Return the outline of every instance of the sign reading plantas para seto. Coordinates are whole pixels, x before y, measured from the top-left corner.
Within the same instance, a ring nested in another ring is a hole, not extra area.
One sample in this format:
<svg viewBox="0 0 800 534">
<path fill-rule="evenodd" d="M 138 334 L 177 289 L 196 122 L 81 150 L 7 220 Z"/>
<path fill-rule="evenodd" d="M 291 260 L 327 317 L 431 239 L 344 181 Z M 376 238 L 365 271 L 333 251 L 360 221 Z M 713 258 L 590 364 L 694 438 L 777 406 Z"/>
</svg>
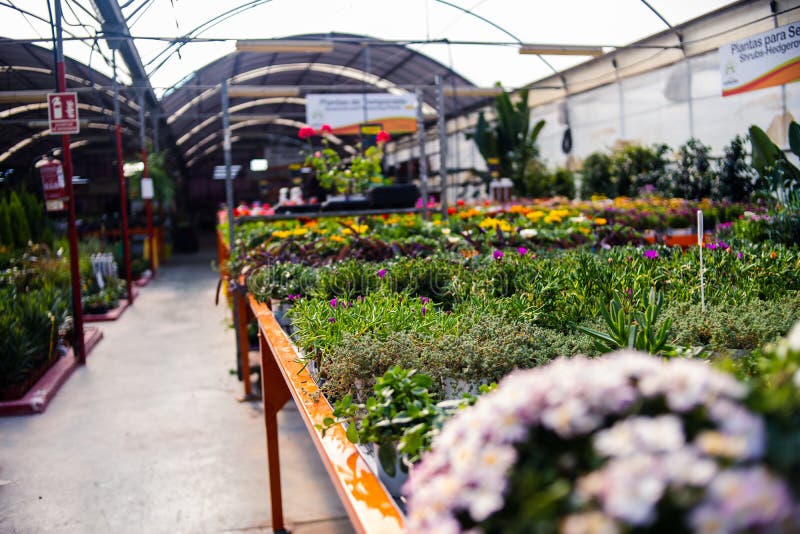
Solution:
<svg viewBox="0 0 800 534">
<path fill-rule="evenodd" d="M 740 93 L 784 84 L 800 80 L 800 22 L 784 26 L 720 47 L 720 68 L 722 80 L 722 96 L 729 96 Z"/>
<path fill-rule="evenodd" d="M 318 129 L 324 124 L 330 125 L 334 134 L 358 134 L 360 123 L 380 123 L 385 131 L 392 133 L 407 133 L 416 131 L 416 97 L 412 94 L 401 94 L 397 95 L 384 93 L 360 94 L 306 94 L 306 123 L 314 129 Z"/>
</svg>

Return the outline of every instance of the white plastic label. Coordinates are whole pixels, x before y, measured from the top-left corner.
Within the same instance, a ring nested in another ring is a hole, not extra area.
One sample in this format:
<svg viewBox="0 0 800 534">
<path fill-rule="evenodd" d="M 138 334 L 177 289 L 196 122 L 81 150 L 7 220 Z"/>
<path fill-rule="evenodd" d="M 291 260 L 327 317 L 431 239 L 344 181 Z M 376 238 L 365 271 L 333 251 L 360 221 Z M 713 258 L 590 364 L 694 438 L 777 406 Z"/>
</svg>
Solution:
<svg viewBox="0 0 800 534">
<path fill-rule="evenodd" d="M 142 199 L 148 200 L 154 198 L 154 191 L 153 180 L 150 178 L 141 178 L 141 193 Z"/>
</svg>

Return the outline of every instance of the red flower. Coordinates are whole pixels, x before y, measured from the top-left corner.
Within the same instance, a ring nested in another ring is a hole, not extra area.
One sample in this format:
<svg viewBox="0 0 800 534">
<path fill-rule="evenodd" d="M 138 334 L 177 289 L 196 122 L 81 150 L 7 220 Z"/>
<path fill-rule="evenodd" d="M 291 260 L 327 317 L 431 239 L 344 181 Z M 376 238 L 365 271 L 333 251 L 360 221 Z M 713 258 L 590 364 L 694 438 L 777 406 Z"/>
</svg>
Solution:
<svg viewBox="0 0 800 534">
<path fill-rule="evenodd" d="M 299 139 L 307 139 L 313 136 L 315 133 L 314 129 L 310 127 L 306 126 L 299 128 L 298 135 Z"/>
<path fill-rule="evenodd" d="M 463 199 L 460 199 L 456 201 L 458 206 L 463 206 L 465 205 L 465 201 Z"/>
<path fill-rule="evenodd" d="M 376 142 L 379 143 L 385 143 L 391 140 L 391 136 L 385 130 L 381 130 L 376 136 Z"/>
<path fill-rule="evenodd" d="M 323 124 L 320 129 L 319 132 L 320 135 L 327 134 L 332 134 L 332 130 L 331 126 L 327 124 Z"/>
<path fill-rule="evenodd" d="M 448 207 L 447 210 L 448 215 L 452 215 L 456 213 L 457 213 L 457 209 L 454 207 Z"/>
</svg>

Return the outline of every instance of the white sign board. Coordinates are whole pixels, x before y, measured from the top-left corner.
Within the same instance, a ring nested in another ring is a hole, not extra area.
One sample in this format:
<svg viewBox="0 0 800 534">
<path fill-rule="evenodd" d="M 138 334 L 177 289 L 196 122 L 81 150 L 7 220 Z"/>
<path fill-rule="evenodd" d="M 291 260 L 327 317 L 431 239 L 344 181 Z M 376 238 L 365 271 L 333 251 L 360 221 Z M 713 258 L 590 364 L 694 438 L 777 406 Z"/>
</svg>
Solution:
<svg viewBox="0 0 800 534">
<path fill-rule="evenodd" d="M 800 80 L 800 22 L 796 22 L 720 47 L 719 51 L 722 82 L 722 95 L 727 96 L 784 84 Z"/>
<path fill-rule="evenodd" d="M 334 134 L 359 134 L 359 124 L 366 123 L 381 124 L 383 129 L 390 133 L 406 133 L 415 132 L 417 127 L 416 114 L 417 101 L 415 94 L 401 94 L 397 95 L 384 93 L 364 94 L 356 93 L 352 94 L 306 94 L 306 123 L 317 131 L 324 125 L 330 125 Z"/>
<path fill-rule="evenodd" d="M 51 134 L 75 134 L 79 133 L 79 119 L 77 93 L 71 92 L 63 93 L 47 93 L 49 129 Z"/>
</svg>

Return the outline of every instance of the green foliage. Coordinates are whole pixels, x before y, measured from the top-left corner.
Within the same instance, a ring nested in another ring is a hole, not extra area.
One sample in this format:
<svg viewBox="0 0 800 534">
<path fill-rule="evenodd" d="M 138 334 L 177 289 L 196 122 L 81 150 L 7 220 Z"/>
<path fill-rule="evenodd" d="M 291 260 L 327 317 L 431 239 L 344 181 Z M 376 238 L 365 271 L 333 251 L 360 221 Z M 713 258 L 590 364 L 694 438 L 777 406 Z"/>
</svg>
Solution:
<svg viewBox="0 0 800 534">
<path fill-rule="evenodd" d="M 571 198 L 575 197 L 575 191 L 574 174 L 568 169 L 560 167 L 551 172 L 547 168 L 539 159 L 534 159 L 529 162 L 524 182 L 524 196 L 538 198 L 560 196 Z"/>
<path fill-rule="evenodd" d="M 26 247 L 31 238 L 31 235 L 25 210 L 16 192 L 12 192 L 8 200 L 8 215 L 10 222 L 11 232 L 13 236 L 14 246 L 20 250 Z"/>
<path fill-rule="evenodd" d="M 667 161 L 665 156 L 669 149 L 666 145 L 656 145 L 649 147 L 638 145 L 627 145 L 622 148 L 614 151 L 611 156 L 611 176 L 614 185 L 613 196 L 634 196 L 639 190 L 648 186 L 652 189 L 658 187 L 659 181 L 666 173 Z"/>
<path fill-rule="evenodd" d="M 746 161 L 745 139 L 737 135 L 724 150 L 725 155 L 715 176 L 712 189 L 712 198 L 719 200 L 728 200 L 734 202 L 746 201 L 755 190 L 756 175 L 755 171 Z"/>
<path fill-rule="evenodd" d="M 666 306 L 663 315 L 673 322 L 672 330 L 674 343 L 684 346 L 705 346 L 717 353 L 724 353 L 734 350 L 755 350 L 787 333 L 793 324 L 800 319 L 800 292 L 790 291 L 784 295 L 770 300 L 748 299 L 741 302 L 709 305 L 704 313 L 699 304 L 672 302 Z"/>
<path fill-rule="evenodd" d="M 759 126 L 752 125 L 749 130 L 752 150 L 752 166 L 758 171 L 760 178 L 759 186 L 770 191 L 779 204 L 785 204 L 788 199 L 788 193 L 800 187 L 800 170 L 789 161 L 781 148 L 774 144 L 767 134 Z M 790 138 L 794 140 L 794 147 L 798 145 L 799 126 L 794 121 L 789 129 Z"/>
<path fill-rule="evenodd" d="M 614 297 L 607 307 L 601 307 L 601 314 L 608 331 L 604 332 L 578 325 L 578 329 L 595 338 L 597 349 L 601 352 L 611 352 L 624 348 L 630 348 L 647 352 L 656 355 L 668 356 L 674 354 L 675 348 L 668 343 L 672 321 L 669 318 L 657 325 L 663 305 L 663 294 L 651 288 L 650 292 L 643 298 L 641 303 L 642 311 L 626 309 L 621 302 L 618 296 Z"/>
<path fill-rule="evenodd" d="M 602 195 L 607 197 L 611 197 L 615 196 L 616 190 L 611 175 L 611 169 L 612 161 L 610 156 L 600 152 L 593 152 L 583 160 L 583 165 L 581 191 L 581 198 L 589 198 L 593 195 Z"/>
<path fill-rule="evenodd" d="M 331 148 L 327 139 L 322 139 L 324 147 L 320 150 L 309 153 L 305 159 L 305 164 L 315 170 L 317 179 L 321 187 L 341 194 L 348 193 L 363 193 L 373 186 L 391 183 L 388 179 L 384 177 L 382 171 L 383 143 L 371 146 L 364 151 L 360 143 L 356 145 L 357 151 L 347 160 L 343 160 L 337 151 Z"/>
<path fill-rule="evenodd" d="M 672 196 L 696 200 L 710 197 L 714 175 L 709 157 L 711 148 L 696 139 L 691 139 L 679 148 L 677 166 L 667 176 L 667 182 L 664 187 Z"/>
<path fill-rule="evenodd" d="M 437 407 L 429 390 L 432 383 L 431 378 L 415 371 L 394 366 L 376 380 L 373 388 L 374 396 L 367 398 L 365 403 L 357 404 L 353 402 L 352 396 L 348 395 L 336 403 L 333 413 L 335 419 L 328 417 L 319 428 L 324 432 L 335 424 L 348 423 L 346 435 L 351 442 L 363 444 L 374 443 L 378 448 L 378 457 L 382 466 L 389 476 L 396 476 L 397 453 L 404 455 L 409 460 L 418 460 L 422 449 L 430 446 L 431 432 L 424 431 L 431 428 L 437 416 Z M 407 439 L 400 443 L 405 434 L 410 431 L 419 439 Z"/>
<path fill-rule="evenodd" d="M 147 164 L 148 175 L 153 181 L 154 199 L 164 206 L 170 205 L 174 201 L 176 185 L 171 173 L 168 169 L 166 159 L 167 153 L 164 151 L 156 153 L 148 153 Z M 142 171 L 138 171 L 129 179 L 129 197 L 136 199 L 141 198 L 141 185 Z"/>
<path fill-rule="evenodd" d="M 539 152 L 536 141 L 546 121 L 541 120 L 531 127 L 530 120 L 530 110 L 528 106 L 528 90 L 521 90 L 516 94 L 516 99 L 512 100 L 511 93 L 505 92 L 495 98 L 496 123 L 490 124 L 481 111 L 475 131 L 472 135 L 481 154 L 486 160 L 498 158 L 501 177 L 507 177 L 511 179 L 518 194 L 526 194 L 526 173 L 530 161 L 538 157 Z"/>
<path fill-rule="evenodd" d="M 372 331 L 350 333 L 343 336 L 341 341 L 323 354 L 320 371 L 324 378 L 323 389 L 329 398 L 340 399 L 349 394 L 358 396 L 357 385 L 367 388 L 372 385 L 376 376 L 380 376 L 393 365 L 416 369 L 434 379 L 429 391 L 443 399 L 465 391 L 473 391 L 478 385 L 499 380 L 514 369 L 535 367 L 546 364 L 560 356 L 595 353 L 590 337 L 581 333 L 564 333 L 516 318 L 481 314 L 458 329 L 439 333 L 418 332 L 413 328 L 380 336 Z"/>
<path fill-rule="evenodd" d="M 9 208 L 8 202 L 5 198 L 0 198 L 0 244 L 8 248 L 13 249 L 15 246 L 15 238 L 12 229 Z"/>
</svg>

